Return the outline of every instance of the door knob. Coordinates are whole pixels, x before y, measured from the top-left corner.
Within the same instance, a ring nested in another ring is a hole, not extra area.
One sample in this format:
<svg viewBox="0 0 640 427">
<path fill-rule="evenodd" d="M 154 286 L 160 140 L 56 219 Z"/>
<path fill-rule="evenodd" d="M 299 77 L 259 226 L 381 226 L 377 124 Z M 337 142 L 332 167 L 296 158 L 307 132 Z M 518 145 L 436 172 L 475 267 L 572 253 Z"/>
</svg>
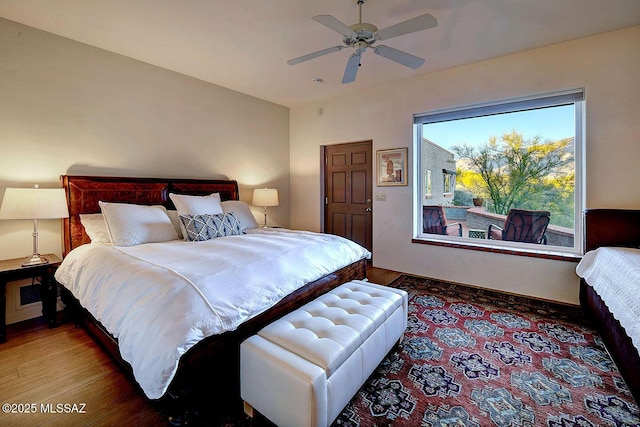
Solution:
<svg viewBox="0 0 640 427">
<path fill-rule="evenodd" d="M 365 212 L 372 212 L 372 208 L 370 207 L 369 207 L 365 209 Z"/>
</svg>

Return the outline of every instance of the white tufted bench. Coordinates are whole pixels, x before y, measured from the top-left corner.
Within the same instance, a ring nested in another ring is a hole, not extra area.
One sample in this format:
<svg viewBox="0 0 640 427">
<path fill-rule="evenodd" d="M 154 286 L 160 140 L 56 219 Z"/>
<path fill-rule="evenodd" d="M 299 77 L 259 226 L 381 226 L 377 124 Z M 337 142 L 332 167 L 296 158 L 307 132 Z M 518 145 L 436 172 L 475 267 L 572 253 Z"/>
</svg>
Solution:
<svg viewBox="0 0 640 427">
<path fill-rule="evenodd" d="M 279 426 L 327 426 L 331 424 L 395 344 L 400 341 L 406 328 L 408 296 L 405 291 L 362 281 L 351 281 L 338 287 L 265 327 L 241 344 L 241 396 L 245 402 L 245 412 L 253 416 L 253 408 Z"/>
</svg>

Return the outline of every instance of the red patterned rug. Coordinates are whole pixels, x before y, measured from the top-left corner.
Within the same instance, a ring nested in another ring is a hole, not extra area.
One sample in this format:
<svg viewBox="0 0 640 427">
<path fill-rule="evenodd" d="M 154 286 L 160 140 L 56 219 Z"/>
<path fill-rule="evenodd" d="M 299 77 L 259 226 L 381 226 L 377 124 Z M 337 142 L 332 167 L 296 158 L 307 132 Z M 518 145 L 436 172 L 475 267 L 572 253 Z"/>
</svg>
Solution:
<svg viewBox="0 0 640 427">
<path fill-rule="evenodd" d="M 457 285 L 403 275 L 391 285 L 406 290 L 410 294 L 408 328 L 403 343 L 392 351 L 339 417 L 333 425 L 348 426 L 374 426 L 399 425 L 422 426 L 600 426 L 640 426 L 640 412 L 598 337 L 585 321 L 579 309 Z"/>
<path fill-rule="evenodd" d="M 403 275 L 390 285 L 409 292 L 409 319 L 404 341 L 391 352 L 332 425 L 337 426 L 541 426 L 557 427 L 580 426 L 640 426 L 640 412 L 598 336 L 585 320 L 579 308 L 426 279 Z M 228 425 L 264 425 L 264 421 L 239 418 L 221 423 Z"/>
</svg>

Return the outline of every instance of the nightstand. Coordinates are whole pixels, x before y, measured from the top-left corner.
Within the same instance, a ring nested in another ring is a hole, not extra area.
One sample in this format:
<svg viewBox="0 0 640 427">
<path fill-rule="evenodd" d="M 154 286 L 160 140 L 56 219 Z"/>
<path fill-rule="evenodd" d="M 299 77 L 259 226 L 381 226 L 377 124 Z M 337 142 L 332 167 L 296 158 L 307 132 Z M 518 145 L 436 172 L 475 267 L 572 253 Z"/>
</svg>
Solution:
<svg viewBox="0 0 640 427">
<path fill-rule="evenodd" d="M 45 264 L 23 267 L 21 265 L 25 258 L 19 258 L 4 260 L 0 260 L 0 342 L 6 341 L 6 283 L 12 281 L 40 277 L 42 286 L 42 313 L 50 328 L 56 326 L 56 322 L 57 284 L 53 276 L 57 268 L 62 261 L 59 257 L 53 254 L 47 254 L 43 255 L 49 262 Z"/>
</svg>

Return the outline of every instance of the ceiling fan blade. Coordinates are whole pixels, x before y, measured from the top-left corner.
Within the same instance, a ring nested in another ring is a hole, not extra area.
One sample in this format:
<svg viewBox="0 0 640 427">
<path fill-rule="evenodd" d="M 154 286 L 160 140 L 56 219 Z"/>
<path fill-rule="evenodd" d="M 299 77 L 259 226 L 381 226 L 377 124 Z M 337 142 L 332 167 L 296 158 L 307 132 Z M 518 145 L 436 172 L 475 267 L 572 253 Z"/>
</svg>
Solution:
<svg viewBox="0 0 640 427">
<path fill-rule="evenodd" d="M 410 19 L 377 31 L 374 36 L 378 40 L 385 40 L 402 35 L 411 33 L 435 27 L 437 26 L 437 19 L 428 13 L 420 16 Z"/>
<path fill-rule="evenodd" d="M 399 50 L 388 46 L 380 45 L 374 48 L 374 53 L 381 56 L 413 69 L 417 69 L 424 64 L 425 60 L 421 58 Z"/>
<path fill-rule="evenodd" d="M 318 51 L 301 56 L 287 61 L 287 65 L 295 65 L 315 58 L 321 56 L 331 53 L 339 51 L 345 48 L 347 46 L 336 46 Z"/>
<path fill-rule="evenodd" d="M 360 63 L 361 57 L 361 53 L 357 52 L 352 54 L 348 61 L 343 77 L 342 82 L 344 84 L 353 82 L 355 80 Z"/>
<path fill-rule="evenodd" d="M 357 33 L 353 31 L 350 27 L 340 21 L 336 18 L 330 15 L 318 15 L 311 18 L 314 19 L 313 20 L 341 34 L 346 37 L 353 37 L 357 36 Z"/>
</svg>

